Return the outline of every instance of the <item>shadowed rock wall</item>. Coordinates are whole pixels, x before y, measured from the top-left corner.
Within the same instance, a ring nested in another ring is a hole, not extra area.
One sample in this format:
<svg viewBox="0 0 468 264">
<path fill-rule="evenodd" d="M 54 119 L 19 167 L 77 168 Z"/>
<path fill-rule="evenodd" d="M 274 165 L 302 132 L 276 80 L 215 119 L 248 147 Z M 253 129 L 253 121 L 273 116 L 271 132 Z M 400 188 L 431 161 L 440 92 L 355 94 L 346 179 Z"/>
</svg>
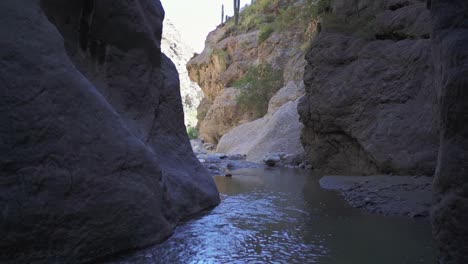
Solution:
<svg viewBox="0 0 468 264">
<path fill-rule="evenodd" d="M 158 242 L 169 236 L 179 220 L 219 202 L 219 197 L 212 179 L 193 156 L 185 130 L 177 71 L 172 63 L 159 51 L 164 12 L 159 1 L 141 0 L 128 1 L 120 0 L 79 1 L 39 0 L 23 1 L 5 0 L 0 2 L 0 121 L 0 234 L 0 263 L 81 263 L 122 251 L 145 246 Z"/>
<path fill-rule="evenodd" d="M 435 83 L 440 104 L 441 136 L 441 142 L 434 186 L 434 206 L 432 215 L 433 233 L 438 244 L 439 254 L 439 263 L 450 264 L 468 263 L 468 135 L 468 2 L 464 0 L 433 0 L 431 4 L 433 23 L 433 39 L 432 44 L 436 73 Z"/>
<path fill-rule="evenodd" d="M 423 1 L 342 1 L 336 0 L 331 2 L 331 12 L 324 14 L 321 23 L 321 32 L 314 41 L 306 56 L 307 64 L 304 77 L 306 88 L 306 95 L 299 104 L 298 108 L 304 127 L 302 134 L 302 142 L 310 162 L 314 167 L 331 174 L 367 174 L 386 173 L 420 175 L 433 175 L 435 169 L 438 146 L 438 121 L 435 113 L 437 102 L 433 82 L 430 33 L 430 15 Z"/>
</svg>

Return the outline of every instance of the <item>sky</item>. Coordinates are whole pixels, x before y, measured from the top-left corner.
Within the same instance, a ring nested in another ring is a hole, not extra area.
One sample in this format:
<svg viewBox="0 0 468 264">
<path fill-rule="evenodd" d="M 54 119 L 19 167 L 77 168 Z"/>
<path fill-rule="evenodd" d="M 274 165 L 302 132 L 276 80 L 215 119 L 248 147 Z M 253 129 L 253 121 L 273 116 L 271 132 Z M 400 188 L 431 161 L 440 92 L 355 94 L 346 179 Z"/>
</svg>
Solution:
<svg viewBox="0 0 468 264">
<path fill-rule="evenodd" d="M 181 33 L 183 41 L 194 49 L 194 51 L 200 53 L 203 49 L 205 40 L 208 33 L 216 28 L 221 22 L 221 5 L 224 4 L 225 8 L 225 15 L 233 16 L 233 0 L 161 0 L 161 1 L 166 13 L 166 17 L 172 22 L 179 31 Z M 250 2 L 252 0 L 241 0 L 241 7 Z"/>
</svg>

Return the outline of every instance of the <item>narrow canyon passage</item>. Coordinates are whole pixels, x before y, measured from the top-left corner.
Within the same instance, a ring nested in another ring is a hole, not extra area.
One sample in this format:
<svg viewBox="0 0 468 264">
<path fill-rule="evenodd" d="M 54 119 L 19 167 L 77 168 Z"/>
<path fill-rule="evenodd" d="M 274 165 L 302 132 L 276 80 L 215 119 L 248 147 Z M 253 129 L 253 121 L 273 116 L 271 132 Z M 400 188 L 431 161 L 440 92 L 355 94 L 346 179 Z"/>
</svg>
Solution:
<svg viewBox="0 0 468 264">
<path fill-rule="evenodd" d="M 467 264 L 468 254 L 468 0 L 71 0 L 0 0 L 0 264 L 136 264 L 234 263 L 401 264 L 412 263 Z"/>
<path fill-rule="evenodd" d="M 411 219 L 404 217 L 388 217 L 372 215 L 351 207 L 335 193 L 321 189 L 318 181 L 321 175 L 314 175 L 307 171 L 291 169 L 240 169 L 233 172 L 233 177 L 216 176 L 215 180 L 222 198 L 221 204 L 216 208 L 182 224 L 171 238 L 162 244 L 110 262 L 105 264 L 159 263 L 337 263 L 383 264 L 408 263 L 425 263 L 430 264 L 435 262 L 435 252 L 431 237 L 431 228 L 427 219 Z"/>
</svg>

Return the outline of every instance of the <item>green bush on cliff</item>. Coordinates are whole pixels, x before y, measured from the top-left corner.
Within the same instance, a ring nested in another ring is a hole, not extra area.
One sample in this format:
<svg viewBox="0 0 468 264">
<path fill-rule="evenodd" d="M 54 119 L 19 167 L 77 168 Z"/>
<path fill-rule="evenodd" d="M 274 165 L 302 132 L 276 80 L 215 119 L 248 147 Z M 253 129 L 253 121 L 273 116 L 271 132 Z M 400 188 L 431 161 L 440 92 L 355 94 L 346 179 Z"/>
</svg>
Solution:
<svg viewBox="0 0 468 264">
<path fill-rule="evenodd" d="M 217 65 L 218 68 L 222 70 L 226 70 L 231 62 L 231 60 L 229 54 L 226 50 L 218 49 L 214 49 L 212 52 L 212 54 L 214 61 Z"/>
<path fill-rule="evenodd" d="M 244 76 L 236 82 L 235 81 L 234 86 L 242 90 L 237 98 L 237 101 L 243 112 L 250 112 L 255 117 L 262 117 L 267 113 L 269 101 L 274 95 L 283 85 L 283 80 L 282 71 L 273 69 L 270 64 L 261 64 L 249 68 Z"/>
<path fill-rule="evenodd" d="M 322 14 L 331 12 L 331 0 L 322 0 L 316 1 L 312 0 L 308 0 L 309 4 L 310 12 L 313 18 L 317 18 Z M 317 2 L 314 4 L 312 4 L 312 2 Z"/>
<path fill-rule="evenodd" d="M 270 35 L 274 32 L 274 28 L 272 24 L 265 24 L 267 25 L 263 25 L 260 29 L 259 37 L 258 42 L 261 43 L 263 42 L 270 37 Z"/>
<path fill-rule="evenodd" d="M 311 22 L 323 14 L 331 11 L 331 0 L 306 0 L 302 2 L 298 2 L 293 4 L 289 4 L 280 0 L 258 0 L 251 5 L 244 8 L 240 15 L 240 21 L 238 25 L 234 25 L 234 21 L 232 19 L 227 22 L 227 29 L 224 37 L 231 36 L 255 30 L 260 30 L 259 43 L 263 42 L 270 37 L 272 33 L 285 31 L 292 28 L 300 28 L 305 30 Z"/>
<path fill-rule="evenodd" d="M 191 139 L 197 139 L 199 137 L 199 133 L 198 129 L 194 127 L 188 126 L 187 129 L 187 134 L 190 140 Z"/>
</svg>

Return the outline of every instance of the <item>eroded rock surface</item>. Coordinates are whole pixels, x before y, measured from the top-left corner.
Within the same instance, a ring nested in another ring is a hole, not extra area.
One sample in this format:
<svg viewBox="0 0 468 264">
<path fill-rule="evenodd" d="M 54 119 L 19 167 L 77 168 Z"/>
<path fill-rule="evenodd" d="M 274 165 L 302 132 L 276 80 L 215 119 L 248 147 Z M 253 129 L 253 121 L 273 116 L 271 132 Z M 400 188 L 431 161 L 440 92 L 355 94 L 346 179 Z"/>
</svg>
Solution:
<svg viewBox="0 0 468 264">
<path fill-rule="evenodd" d="M 306 95 L 298 107 L 304 127 L 302 134 L 302 141 L 309 160 L 314 167 L 331 174 L 361 175 L 381 173 L 393 173 L 403 175 L 433 175 L 435 168 L 438 149 L 438 119 L 435 114 L 437 102 L 433 82 L 433 75 L 429 29 L 430 21 L 428 12 L 423 1 L 337 1 L 332 1 L 332 12 L 325 15 L 321 23 L 322 31 L 313 43 L 306 57 L 308 63 L 305 72 Z"/>
<path fill-rule="evenodd" d="M 299 120 L 299 116 L 297 110 L 297 105 L 304 92 L 304 88 L 302 83 L 298 84 L 291 82 L 283 88 L 270 100 L 268 114 L 264 117 L 238 126 L 226 133 L 220 140 L 216 151 L 224 153 L 247 155 L 247 160 L 254 162 L 262 162 L 263 156 L 270 153 L 282 152 L 292 155 L 302 155 L 304 151 L 300 141 L 300 134 L 303 127 Z"/>
<path fill-rule="evenodd" d="M 433 23 L 433 38 L 432 45 L 436 69 L 435 82 L 440 100 L 441 142 L 438 163 L 434 185 L 434 206 L 432 214 L 433 234 L 438 244 L 439 254 L 439 263 L 449 264 L 468 263 L 468 202 L 468 5 L 466 1 L 462 0 L 449 1 L 445 0 L 431 0 Z"/>
<path fill-rule="evenodd" d="M 0 234 L 0 263 L 75 263 L 92 262 L 97 258 L 158 242 L 169 236 L 179 220 L 219 202 L 219 197 L 213 181 L 192 153 L 184 127 L 178 77 L 174 65 L 160 51 L 161 30 L 164 13 L 159 1 L 142 0 L 134 1 L 113 0 L 87 1 L 36 0 L 26 1 L 5 0 L 0 2 L 0 83 L 0 139 Z"/>
</svg>

